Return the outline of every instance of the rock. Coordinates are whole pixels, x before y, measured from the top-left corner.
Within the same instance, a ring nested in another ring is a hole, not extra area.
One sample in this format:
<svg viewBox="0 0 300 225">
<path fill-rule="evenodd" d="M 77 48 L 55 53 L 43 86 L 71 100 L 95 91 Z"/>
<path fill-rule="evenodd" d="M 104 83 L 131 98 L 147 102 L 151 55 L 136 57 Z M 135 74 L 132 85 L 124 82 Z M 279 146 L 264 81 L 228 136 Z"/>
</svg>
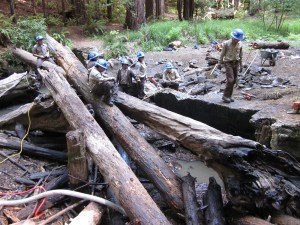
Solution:
<svg viewBox="0 0 300 225">
<path fill-rule="evenodd" d="M 244 88 L 245 86 L 245 85 L 240 83 L 239 85 L 238 83 L 238 88 Z"/>
<path fill-rule="evenodd" d="M 178 61 L 177 63 L 176 61 L 177 66 L 179 66 L 179 67 L 183 65 L 184 63 L 182 61 Z"/>
<path fill-rule="evenodd" d="M 187 67 L 183 69 L 183 72 L 187 72 L 191 70 L 191 68 Z"/>
<path fill-rule="evenodd" d="M 197 64 L 198 62 L 198 60 L 194 59 L 193 59 L 189 61 L 189 64 Z"/>
<path fill-rule="evenodd" d="M 180 41 L 172 41 L 174 42 L 170 42 L 169 45 L 170 48 L 176 48 L 174 49 L 182 47 L 182 42 Z"/>
<path fill-rule="evenodd" d="M 162 79 L 163 78 L 163 74 L 161 73 L 156 73 L 154 76 L 155 79 Z"/>
<path fill-rule="evenodd" d="M 274 79 L 275 78 L 273 78 L 269 76 L 263 76 L 261 77 L 260 78 L 260 84 L 265 85 L 271 85 Z"/>
</svg>

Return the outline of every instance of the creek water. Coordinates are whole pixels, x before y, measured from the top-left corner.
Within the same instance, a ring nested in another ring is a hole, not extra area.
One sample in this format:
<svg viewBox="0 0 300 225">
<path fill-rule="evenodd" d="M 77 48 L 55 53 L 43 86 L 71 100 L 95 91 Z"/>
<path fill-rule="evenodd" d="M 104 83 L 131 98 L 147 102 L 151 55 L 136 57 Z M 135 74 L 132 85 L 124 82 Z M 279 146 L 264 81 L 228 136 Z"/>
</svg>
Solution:
<svg viewBox="0 0 300 225">
<path fill-rule="evenodd" d="M 209 183 L 209 177 L 214 177 L 219 185 L 223 188 L 224 186 L 223 182 L 217 172 L 213 170 L 213 169 L 206 166 L 203 162 L 199 161 L 192 161 L 176 160 L 172 162 L 174 169 L 174 170 L 176 174 L 180 177 L 182 177 L 188 174 L 190 172 L 191 176 L 196 178 L 198 183 Z"/>
</svg>

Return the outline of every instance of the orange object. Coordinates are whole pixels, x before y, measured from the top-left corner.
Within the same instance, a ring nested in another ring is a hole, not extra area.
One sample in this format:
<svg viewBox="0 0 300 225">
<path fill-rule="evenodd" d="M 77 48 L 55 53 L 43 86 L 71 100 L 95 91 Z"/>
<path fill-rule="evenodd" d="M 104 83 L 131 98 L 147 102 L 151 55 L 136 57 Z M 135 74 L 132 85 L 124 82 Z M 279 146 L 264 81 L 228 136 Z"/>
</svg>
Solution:
<svg viewBox="0 0 300 225">
<path fill-rule="evenodd" d="M 295 101 L 297 102 L 294 102 L 292 106 L 294 110 L 298 113 L 300 110 L 300 101 Z"/>
</svg>

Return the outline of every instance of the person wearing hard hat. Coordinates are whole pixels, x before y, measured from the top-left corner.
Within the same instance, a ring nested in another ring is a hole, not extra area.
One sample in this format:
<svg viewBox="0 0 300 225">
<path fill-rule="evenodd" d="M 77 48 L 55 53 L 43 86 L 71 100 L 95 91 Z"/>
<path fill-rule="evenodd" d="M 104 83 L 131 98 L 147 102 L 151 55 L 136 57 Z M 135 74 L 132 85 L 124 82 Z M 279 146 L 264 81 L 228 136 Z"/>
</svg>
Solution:
<svg viewBox="0 0 300 225">
<path fill-rule="evenodd" d="M 43 43 L 44 37 L 40 35 L 37 35 L 35 39 L 36 41 L 36 43 L 33 48 L 32 53 L 36 58 L 37 56 L 37 68 L 40 68 L 42 65 L 43 61 L 48 61 L 54 64 L 56 64 L 55 63 L 52 58 L 50 58 L 49 50 L 47 44 Z"/>
<path fill-rule="evenodd" d="M 132 85 L 132 79 L 135 79 L 138 83 L 139 79 L 135 74 L 131 68 L 129 67 L 130 63 L 127 59 L 122 59 L 121 63 L 122 65 L 122 67 L 118 70 L 117 75 L 117 82 L 119 89 L 119 91 L 124 92 L 128 94 L 129 92 L 129 90 Z"/>
<path fill-rule="evenodd" d="M 113 98 L 117 93 L 117 86 L 114 77 L 108 77 L 105 71 L 108 67 L 108 63 L 105 59 L 100 59 L 96 61 L 95 66 L 90 69 L 89 72 L 89 84 L 91 88 L 91 92 L 97 96 L 103 96 L 103 101 L 110 106 L 113 106 Z"/>
<path fill-rule="evenodd" d="M 236 29 L 231 32 L 231 39 L 223 43 L 223 47 L 221 53 L 220 62 L 221 64 L 225 64 L 226 72 L 226 85 L 222 99 L 225 103 L 229 103 L 235 101 L 232 97 L 233 90 L 237 77 L 239 68 L 241 73 L 242 71 L 242 59 L 243 55 L 242 46 L 242 42 L 240 41 L 244 40 L 244 32 L 240 29 Z"/>
<path fill-rule="evenodd" d="M 92 51 L 90 52 L 89 52 L 86 64 L 87 64 L 87 69 L 89 69 L 93 67 L 99 58 L 99 54 L 97 52 L 93 51 Z"/>
<path fill-rule="evenodd" d="M 171 88 L 175 90 L 178 90 L 179 86 L 179 83 L 178 83 L 181 79 L 177 70 L 172 67 L 174 66 L 170 63 L 168 63 L 165 65 L 165 69 L 163 73 L 163 81 L 161 83 L 162 87 L 166 88 L 167 87 Z"/>
<path fill-rule="evenodd" d="M 145 88 L 145 84 L 147 77 L 147 67 L 144 60 L 145 54 L 141 51 L 137 53 L 137 56 L 138 60 L 135 64 L 135 73 L 137 76 L 139 80 L 138 85 L 138 98 L 142 99 L 145 95 L 144 88 Z"/>
</svg>

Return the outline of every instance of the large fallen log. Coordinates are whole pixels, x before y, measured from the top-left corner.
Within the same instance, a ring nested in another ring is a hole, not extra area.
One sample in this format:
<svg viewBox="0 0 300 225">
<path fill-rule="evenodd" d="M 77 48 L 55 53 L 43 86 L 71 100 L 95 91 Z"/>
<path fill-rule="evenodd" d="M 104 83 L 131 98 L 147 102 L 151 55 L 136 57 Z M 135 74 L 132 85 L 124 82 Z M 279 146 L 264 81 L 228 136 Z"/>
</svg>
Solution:
<svg viewBox="0 0 300 225">
<path fill-rule="evenodd" d="M 124 149 L 143 171 L 146 175 L 156 186 L 169 205 L 178 210 L 183 210 L 183 203 L 182 198 L 181 185 L 176 176 L 154 149 L 139 133 L 117 107 L 109 107 L 91 94 L 87 79 L 87 70 L 70 50 L 64 47 L 49 36 L 47 36 L 47 42 L 49 47 L 56 56 L 57 61 L 67 72 L 67 77 L 72 83 L 77 92 L 81 94 L 84 99 L 92 105 L 97 117 L 100 119 L 105 128 L 111 132 L 122 146 Z"/>
<path fill-rule="evenodd" d="M 100 205 L 96 203 L 92 202 L 91 201 L 78 215 L 78 216 L 73 219 L 69 225 L 96 225 L 100 224 L 101 220 L 102 217 L 104 212 L 104 208 Z"/>
<path fill-rule="evenodd" d="M 300 207 L 300 165 L 290 154 L 277 150 L 270 150 L 256 142 L 251 140 L 244 139 L 240 137 L 226 134 L 205 124 L 161 108 L 123 93 L 118 93 L 117 104 L 124 113 L 140 122 L 144 123 L 154 130 L 170 139 L 179 143 L 196 154 L 209 166 L 218 172 L 224 183 L 227 194 L 233 205 L 246 208 L 247 210 L 264 209 L 268 212 L 276 210 L 300 216 L 300 211 L 296 209 Z"/>
<path fill-rule="evenodd" d="M 30 110 L 31 125 L 31 129 L 33 130 L 37 129 L 45 131 L 61 132 L 65 133 L 69 131 L 70 129 L 69 125 L 64 116 L 59 110 L 53 99 L 48 96 L 38 96 L 36 100 L 32 103 L 25 104 L 14 110 L 4 115 L 0 116 L 0 125 L 1 129 L 10 129 L 15 126 L 17 122 L 22 124 L 23 126 L 27 127 L 29 122 L 28 117 L 28 111 Z"/>
<path fill-rule="evenodd" d="M 48 149 L 36 146 L 29 143 L 25 141 L 24 143 L 23 141 L 23 147 L 22 154 L 26 154 L 27 155 L 50 160 L 54 160 L 60 162 L 66 162 L 67 160 L 67 155 L 65 152 Z M 21 141 L 19 138 L 14 137 L 10 137 L 4 133 L 0 133 L 0 147 L 12 149 L 20 151 Z"/>
<path fill-rule="evenodd" d="M 258 49 L 288 49 L 290 46 L 290 44 L 286 42 L 280 42 L 282 41 L 278 42 L 280 41 L 276 42 L 255 42 L 250 44 L 253 48 Z"/>
<path fill-rule="evenodd" d="M 94 161 L 116 195 L 122 206 L 132 221 L 137 220 L 142 224 L 170 224 L 134 174 L 120 156 L 101 128 L 81 101 L 64 77 L 53 70 L 50 72 L 43 70 L 38 70 L 46 86 L 47 87 L 73 129 L 78 129 L 82 131 L 85 138 L 86 145 Z"/>
<path fill-rule="evenodd" d="M 35 79 L 33 79 L 31 75 L 26 72 L 24 73 L 18 73 L 20 74 L 15 73 L 11 75 L 7 78 L 0 80 L 0 104 L 4 104 L 14 102 L 23 102 L 21 101 L 27 98 L 25 97 L 31 98 L 37 93 L 38 81 L 37 83 Z"/>
</svg>

